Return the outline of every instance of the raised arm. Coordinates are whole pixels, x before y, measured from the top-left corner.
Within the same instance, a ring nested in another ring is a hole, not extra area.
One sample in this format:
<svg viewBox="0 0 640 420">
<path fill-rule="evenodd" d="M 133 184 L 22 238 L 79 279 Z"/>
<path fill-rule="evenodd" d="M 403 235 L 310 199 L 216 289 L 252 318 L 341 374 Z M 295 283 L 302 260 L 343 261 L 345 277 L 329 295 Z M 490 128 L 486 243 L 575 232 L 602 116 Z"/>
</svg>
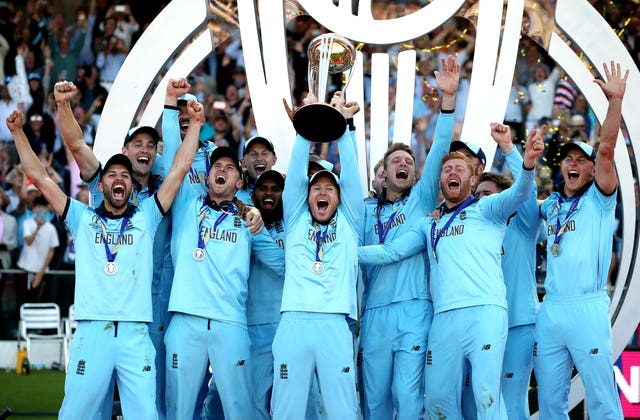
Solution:
<svg viewBox="0 0 640 420">
<path fill-rule="evenodd" d="M 33 183 L 40 191 L 47 200 L 59 216 L 63 214 L 67 201 L 67 196 L 53 180 L 48 175 L 46 169 L 40 160 L 33 151 L 23 130 L 24 116 L 20 110 L 14 110 L 7 118 L 6 122 L 7 126 L 12 133 L 16 147 L 21 163 L 23 172 Z"/>
<path fill-rule="evenodd" d="M 192 164 L 199 145 L 199 137 L 200 129 L 205 121 L 203 106 L 196 101 L 190 100 L 187 105 L 190 121 L 189 127 L 184 139 L 173 160 L 171 168 L 157 193 L 158 200 L 165 213 L 169 209 L 174 199 L 182 181 Z"/>
<path fill-rule="evenodd" d="M 77 95 L 78 90 L 74 83 L 66 81 L 55 83 L 54 90 L 54 95 L 57 106 L 57 112 L 62 138 L 64 143 L 71 153 L 76 161 L 80 170 L 80 175 L 84 180 L 88 180 L 95 175 L 101 164 L 91 149 L 85 142 L 82 131 L 74 115 L 71 107 L 71 103 Z"/>
<path fill-rule="evenodd" d="M 621 122 L 621 108 L 626 86 L 626 82 L 630 71 L 627 69 L 623 77 L 620 65 L 612 60 L 610 64 L 610 68 L 603 62 L 606 82 L 596 79 L 593 81 L 601 87 L 608 99 L 608 107 L 606 116 L 601 128 L 600 135 L 600 142 L 597 153 L 595 164 L 595 181 L 601 191 L 605 194 L 611 194 L 615 191 L 617 184 L 617 175 L 614 166 L 614 151 Z"/>
<path fill-rule="evenodd" d="M 530 195 L 534 179 L 536 164 L 544 149 L 544 144 L 543 139 L 546 135 L 548 126 L 544 125 L 538 129 L 535 129 L 531 131 L 527 139 L 525 147 L 525 152 L 522 169 L 519 174 L 515 179 L 515 183 L 509 188 L 498 194 L 495 194 L 482 199 L 480 205 L 483 212 L 490 214 L 493 219 L 506 221 L 508 217 L 518 210 Z"/>
<path fill-rule="evenodd" d="M 456 92 L 458 88 L 459 80 L 460 67 L 456 62 L 454 58 L 450 55 L 446 60 L 442 58 L 442 74 L 438 71 L 434 72 L 439 88 L 442 93 L 441 111 L 437 119 L 433 143 L 425 161 L 422 176 L 416 187 L 424 206 L 430 210 L 435 207 L 438 195 L 440 191 L 439 182 L 439 175 L 442 158 L 449 152 L 450 145 L 454 129 L 454 113 Z"/>
<path fill-rule="evenodd" d="M 341 164 L 341 172 L 339 177 L 341 201 L 344 204 L 352 223 L 358 223 L 362 221 L 364 208 L 362 201 L 363 194 L 360 180 L 360 176 L 357 159 L 357 152 L 350 131 L 347 129 L 343 135 L 337 142 Z M 360 109 L 359 103 L 353 101 L 345 102 L 343 91 L 338 91 L 334 95 L 330 104 L 338 109 L 346 119 L 352 118 Z"/>
<path fill-rule="evenodd" d="M 167 85 L 165 100 L 165 107 L 162 119 L 163 147 L 163 157 L 165 177 L 169 174 L 171 167 L 170 165 L 180 146 L 180 136 L 179 113 L 177 102 L 178 97 L 188 92 L 190 86 L 185 78 L 179 78 L 175 79 L 170 79 Z"/>
</svg>

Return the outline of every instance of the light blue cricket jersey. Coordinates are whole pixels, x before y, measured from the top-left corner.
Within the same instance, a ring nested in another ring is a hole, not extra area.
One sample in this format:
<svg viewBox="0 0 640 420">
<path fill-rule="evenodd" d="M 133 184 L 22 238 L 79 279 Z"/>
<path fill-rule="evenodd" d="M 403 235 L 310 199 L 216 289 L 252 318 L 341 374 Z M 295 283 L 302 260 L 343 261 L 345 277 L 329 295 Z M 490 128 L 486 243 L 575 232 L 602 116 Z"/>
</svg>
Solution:
<svg viewBox="0 0 640 420">
<path fill-rule="evenodd" d="M 251 270 L 248 282 L 248 297 L 246 302 L 247 320 L 247 325 L 254 325 L 278 323 L 280 319 L 280 311 L 284 281 L 284 276 L 274 271 L 264 264 L 254 255 L 251 256 Z M 277 244 L 284 250 L 285 244 L 285 235 L 284 226 L 281 220 L 272 225 L 265 226 L 265 228 Z"/>
<path fill-rule="evenodd" d="M 246 304 L 250 266 L 250 260 L 252 253 L 268 267 L 283 276 L 284 272 L 284 252 L 265 230 L 254 236 L 245 225 L 245 221 L 236 215 L 224 213 L 215 206 L 208 197 L 194 196 L 194 191 L 186 178 L 181 185 L 172 208 L 174 215 L 179 215 L 179 222 L 174 218 L 173 238 L 179 246 L 172 248 L 175 264 L 175 271 L 169 304 L 169 310 L 199 316 L 205 318 L 238 323 L 246 326 Z M 198 239 L 200 235 L 207 240 L 204 249 L 207 257 L 202 261 L 196 261 L 192 253 L 198 246 Z M 199 217 L 205 215 L 201 223 Z"/>
<path fill-rule="evenodd" d="M 509 328 L 522 325 L 534 324 L 539 304 L 535 272 L 536 268 L 536 244 L 540 226 L 542 222 L 539 215 L 537 199 L 537 185 L 533 183 L 526 201 L 518 208 L 515 216 L 509 219 L 503 243 L 502 269 L 506 286 L 506 294 L 508 306 L 508 316 Z M 516 179 L 522 171 L 523 160 L 518 150 L 514 147 L 511 152 L 505 155 L 506 161 Z"/>
<path fill-rule="evenodd" d="M 140 202 L 138 206 L 130 206 L 123 216 L 128 216 L 129 220 L 120 236 L 123 217 L 109 218 L 103 206 L 95 210 L 84 204 L 69 198 L 62 217 L 74 239 L 76 255 L 75 317 L 80 320 L 98 320 L 152 322 L 152 310 L 151 287 L 153 268 L 152 250 L 155 232 L 163 216 L 155 195 Z M 119 244 L 115 260 L 119 270 L 113 275 L 107 275 L 102 268 L 107 261 L 105 246 L 105 240 L 111 252 Z M 103 222 L 106 226 L 106 236 L 103 232 Z"/>
<path fill-rule="evenodd" d="M 165 105 L 162 117 L 163 151 L 162 159 L 163 157 L 164 176 L 166 177 L 170 171 L 176 154 L 182 142 L 178 118 L 179 112 L 179 107 Z M 194 192 L 192 196 L 196 196 L 205 197 L 208 193 L 207 179 L 209 174 L 209 160 L 212 152 L 216 147 L 214 143 L 210 142 L 201 143 L 195 154 L 193 162 L 181 185 L 188 185 Z M 171 236 L 171 251 L 174 267 L 176 263 L 174 253 L 181 245 L 175 235 Z M 179 223 L 182 215 L 172 212 L 171 220 L 173 225 Z"/>
<path fill-rule="evenodd" d="M 308 192 L 308 153 L 311 142 L 298 135 L 294 145 L 283 196 L 285 231 L 286 229 L 286 271 L 281 311 L 293 311 L 346 314 L 352 319 L 357 320 L 357 302 L 356 285 L 358 274 L 357 249 L 359 241 L 359 232 L 363 217 L 362 191 L 358 169 L 357 156 L 352 137 L 348 129 L 338 141 L 338 146 L 342 164 L 339 182 L 340 188 L 340 202 L 336 213 L 326 226 L 319 225 L 322 229 L 327 228 L 325 241 L 322 247 L 324 270 L 321 274 L 314 274 L 311 270 L 312 265 L 316 260 L 316 225 L 312 219 L 307 202 Z"/>
<path fill-rule="evenodd" d="M 254 185 L 252 184 L 248 184 L 246 191 L 245 189 L 241 189 L 237 191 L 236 196 L 239 199 L 245 204 L 247 204 L 253 206 L 252 195 L 254 189 Z"/>
<path fill-rule="evenodd" d="M 430 285 L 434 306 L 434 313 L 480 305 L 495 305 L 507 308 L 506 293 L 501 264 L 501 250 L 508 217 L 526 200 L 533 182 L 533 171 L 522 171 L 522 174 L 512 187 L 500 193 L 474 200 L 469 206 L 458 214 L 440 238 L 436 248 L 439 262 L 434 259 L 432 240 L 443 228 L 456 208 L 444 211 L 432 230 L 432 225 L 435 219 L 430 216 L 423 218 L 405 234 L 383 245 L 366 246 L 359 249 L 358 254 L 361 263 L 370 264 L 382 264 L 403 259 L 427 248 L 430 260 Z"/>
<path fill-rule="evenodd" d="M 153 295 L 162 294 L 168 296 L 171 286 L 171 278 L 162 278 L 164 265 L 171 263 L 170 237 L 171 231 L 171 217 L 164 217 L 157 229 L 154 240 L 153 251 L 153 274 L 152 287 L 151 291 Z M 139 183 L 133 178 L 133 191 L 129 201 L 131 204 L 136 205 L 143 200 L 154 195 L 161 185 L 164 179 L 157 175 L 152 174 L 150 178 L 149 183 L 146 187 L 141 188 Z M 102 165 L 87 183 L 90 194 L 90 203 L 96 208 L 101 205 L 104 199 L 104 194 L 99 190 L 100 176 L 102 172 Z M 169 277 L 166 273 L 164 277 Z"/>
<path fill-rule="evenodd" d="M 454 113 L 440 113 L 436 126 L 434 142 L 426 160 L 422 177 L 411 189 L 394 203 L 386 202 L 378 210 L 379 200 L 365 200 L 365 230 L 362 236 L 365 245 L 372 245 L 380 243 L 378 220 L 378 212 L 380 216 L 380 222 L 385 230 L 392 214 L 396 213 L 384 241 L 390 241 L 406 232 L 418 220 L 436 207 L 439 190 L 439 174 L 442 157 L 449 151 L 454 125 Z M 428 270 L 428 255 L 423 252 L 393 263 L 382 265 L 361 265 L 364 287 L 363 302 L 363 311 L 397 302 L 415 299 L 431 299 L 428 288 L 427 274 Z"/>
<path fill-rule="evenodd" d="M 545 281 L 545 292 L 551 296 L 578 296 L 606 290 L 608 273 L 612 252 L 612 243 L 615 230 L 615 211 L 617 190 L 609 196 L 603 194 L 598 188 L 595 182 L 590 182 L 577 196 L 567 197 L 556 191 L 541 204 L 540 213 L 547 221 L 547 273 Z M 560 251 L 558 256 L 554 257 L 549 250 L 556 237 L 558 217 L 561 225 L 566 226 L 559 242 Z M 574 212 L 567 221 L 567 212 L 575 200 L 579 200 Z"/>
</svg>

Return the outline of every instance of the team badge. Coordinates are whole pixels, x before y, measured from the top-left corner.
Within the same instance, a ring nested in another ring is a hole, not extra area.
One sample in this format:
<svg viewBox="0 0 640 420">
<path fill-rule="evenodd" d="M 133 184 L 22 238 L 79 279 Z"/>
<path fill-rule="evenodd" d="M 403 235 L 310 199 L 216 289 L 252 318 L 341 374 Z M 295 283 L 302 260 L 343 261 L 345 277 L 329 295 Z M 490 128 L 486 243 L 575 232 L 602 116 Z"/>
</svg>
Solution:
<svg viewBox="0 0 640 420">
<path fill-rule="evenodd" d="M 104 266 L 104 271 L 107 275 L 111 276 L 115 275 L 118 271 L 118 267 L 116 263 L 114 262 L 107 262 Z"/>
<path fill-rule="evenodd" d="M 325 269 L 323 263 L 320 261 L 315 261 L 311 266 L 311 270 L 313 274 L 319 275 L 323 273 Z"/>
<path fill-rule="evenodd" d="M 206 255 L 205 250 L 199 247 L 198 247 L 193 250 L 192 255 L 195 261 L 202 261 L 204 260 Z"/>
</svg>

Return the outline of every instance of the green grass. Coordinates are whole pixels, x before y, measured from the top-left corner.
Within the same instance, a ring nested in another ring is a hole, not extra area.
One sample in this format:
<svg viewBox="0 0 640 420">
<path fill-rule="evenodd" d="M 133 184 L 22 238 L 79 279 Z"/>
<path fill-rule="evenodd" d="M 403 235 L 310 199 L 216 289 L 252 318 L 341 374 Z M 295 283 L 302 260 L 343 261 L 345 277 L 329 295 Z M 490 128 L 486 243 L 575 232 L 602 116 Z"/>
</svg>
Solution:
<svg viewBox="0 0 640 420">
<path fill-rule="evenodd" d="M 10 419 L 15 418 L 26 419 L 30 418 L 35 419 L 57 418 L 57 414 L 63 398 L 65 373 L 60 371 L 46 370 L 32 371 L 30 375 L 24 376 L 17 374 L 13 371 L 9 372 L 2 370 L 0 374 L 0 412 L 8 407 L 15 413 Z"/>
</svg>

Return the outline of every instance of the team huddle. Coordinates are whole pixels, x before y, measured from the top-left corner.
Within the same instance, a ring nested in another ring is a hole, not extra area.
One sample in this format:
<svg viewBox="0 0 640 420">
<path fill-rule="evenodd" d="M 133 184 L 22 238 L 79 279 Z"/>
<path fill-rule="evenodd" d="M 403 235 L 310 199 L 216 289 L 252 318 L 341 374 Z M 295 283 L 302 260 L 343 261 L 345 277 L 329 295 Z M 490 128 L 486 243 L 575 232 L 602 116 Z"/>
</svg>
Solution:
<svg viewBox="0 0 640 420">
<path fill-rule="evenodd" d="M 132 127 L 121 150 L 102 166 L 83 138 L 70 106 L 77 89 L 72 82 L 57 82 L 54 91 L 62 136 L 92 194 L 92 207 L 68 197 L 47 174 L 23 133 L 24 114 L 18 109 L 7 118 L 24 171 L 70 230 L 76 245 L 75 317 L 79 323 L 72 342 L 60 419 L 111 418 L 114 382 L 118 387 L 124 418 L 345 419 L 439 418 L 529 419 L 528 390 L 532 369 L 536 376 L 541 419 L 567 418 L 571 370 L 576 366 L 585 386 L 590 417 L 597 419 L 623 418 L 613 374 L 607 274 L 611 258 L 617 188 L 614 155 L 627 76 L 614 61 L 604 67 L 605 80 L 595 80 L 610 102 L 597 149 L 583 142 L 565 143 L 560 150 L 562 182 L 548 199 L 538 203 L 534 174 L 543 152 L 546 125 L 530 131 L 522 156 L 514 146 L 509 126 L 494 122 L 489 129 L 514 178 L 486 171 L 486 154 L 474 142 L 453 141 L 455 96 L 461 69 L 451 55 L 434 74 L 442 97 L 433 143 L 418 181 L 412 148 L 394 142 L 375 168 L 374 197 L 363 200 L 353 117 L 361 107 L 336 91 L 329 104 L 343 114 L 348 127 L 336 142 L 341 160 L 339 177 L 328 162 L 310 158 L 311 140 L 297 135 L 286 176 L 272 169 L 277 159 L 273 143 L 262 136 L 246 140 L 242 163 L 236 150 L 198 140 L 205 116 L 186 79 L 172 79 L 168 83 L 162 120 L 162 154 L 157 153 L 161 136 L 153 127 Z M 535 282 L 536 242 L 547 240 L 546 298 L 539 306 Z M 318 101 L 311 93 L 304 104 Z"/>
</svg>

